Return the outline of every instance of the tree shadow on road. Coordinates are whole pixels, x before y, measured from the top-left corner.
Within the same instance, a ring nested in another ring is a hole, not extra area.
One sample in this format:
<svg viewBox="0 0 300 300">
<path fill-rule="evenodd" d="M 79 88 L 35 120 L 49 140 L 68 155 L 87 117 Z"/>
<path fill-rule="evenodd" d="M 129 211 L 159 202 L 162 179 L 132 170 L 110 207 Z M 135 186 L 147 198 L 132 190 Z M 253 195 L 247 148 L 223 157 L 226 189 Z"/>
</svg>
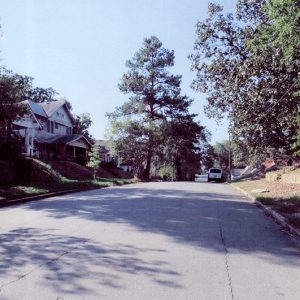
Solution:
<svg viewBox="0 0 300 300">
<path fill-rule="evenodd" d="M 235 193 L 226 185 L 222 185 L 227 192 L 217 193 L 212 191 L 204 192 L 194 190 L 169 189 L 148 189 L 143 186 L 139 188 L 125 187 L 92 191 L 54 198 L 49 200 L 29 203 L 27 208 L 46 211 L 54 218 L 77 217 L 95 221 L 130 224 L 140 231 L 160 233 L 173 238 L 177 242 L 210 249 L 219 252 L 225 251 L 220 242 L 220 229 L 221 229 L 228 247 L 232 253 L 256 253 L 264 257 L 265 253 L 272 254 L 273 262 L 280 264 L 290 264 L 299 266 L 299 250 L 294 242 L 285 234 L 279 232 L 279 227 L 275 225 L 273 221 L 268 218 L 252 203 L 242 200 L 242 196 Z"/>
<path fill-rule="evenodd" d="M 86 296 L 93 293 L 93 287 L 101 285 L 117 289 L 124 289 L 121 276 L 123 273 L 141 275 L 148 277 L 154 282 L 166 287 L 177 288 L 181 287 L 178 279 L 179 273 L 172 270 L 167 262 L 160 260 L 147 260 L 140 258 L 140 254 L 148 253 L 151 255 L 164 250 L 158 249 L 140 248 L 120 243 L 108 245 L 96 243 L 89 239 L 75 237 L 55 234 L 55 230 L 47 230 L 34 228 L 15 229 L 5 234 L 1 234 L 0 253 L 1 253 L 0 270 L 0 297 L 2 297 L 1 292 L 14 283 L 29 276 L 30 277 L 32 272 L 39 270 L 39 276 L 37 284 L 53 285 L 58 293 L 78 296 L 82 294 Z M 87 285 L 84 280 L 90 280 Z M 158 280 L 158 276 L 163 279 Z"/>
</svg>

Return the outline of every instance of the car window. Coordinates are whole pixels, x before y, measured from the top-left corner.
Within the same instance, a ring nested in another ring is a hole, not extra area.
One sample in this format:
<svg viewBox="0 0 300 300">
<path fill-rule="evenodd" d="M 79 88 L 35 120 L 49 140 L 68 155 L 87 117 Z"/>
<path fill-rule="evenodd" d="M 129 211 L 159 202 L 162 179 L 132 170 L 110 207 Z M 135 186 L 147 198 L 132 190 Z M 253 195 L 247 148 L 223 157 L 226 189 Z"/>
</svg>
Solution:
<svg viewBox="0 0 300 300">
<path fill-rule="evenodd" d="M 210 173 L 220 173 L 223 172 L 219 169 L 210 169 Z"/>
</svg>

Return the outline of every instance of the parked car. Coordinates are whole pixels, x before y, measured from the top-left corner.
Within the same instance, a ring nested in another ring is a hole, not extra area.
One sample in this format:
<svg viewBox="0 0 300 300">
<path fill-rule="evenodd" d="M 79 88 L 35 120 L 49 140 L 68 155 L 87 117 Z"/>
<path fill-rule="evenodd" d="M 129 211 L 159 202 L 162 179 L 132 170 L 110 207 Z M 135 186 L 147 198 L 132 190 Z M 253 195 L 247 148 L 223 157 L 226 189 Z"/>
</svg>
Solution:
<svg viewBox="0 0 300 300">
<path fill-rule="evenodd" d="M 221 182 L 222 180 L 223 173 L 221 169 L 217 168 L 211 168 L 210 170 L 209 168 L 208 177 L 208 182 L 211 181 L 217 181 Z"/>
</svg>

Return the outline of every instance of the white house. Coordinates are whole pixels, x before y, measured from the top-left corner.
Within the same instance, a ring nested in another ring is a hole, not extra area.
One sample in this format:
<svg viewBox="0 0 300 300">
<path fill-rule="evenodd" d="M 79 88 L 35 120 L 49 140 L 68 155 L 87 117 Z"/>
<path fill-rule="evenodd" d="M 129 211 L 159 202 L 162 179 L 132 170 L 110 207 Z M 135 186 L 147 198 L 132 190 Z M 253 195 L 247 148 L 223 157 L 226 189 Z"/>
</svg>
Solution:
<svg viewBox="0 0 300 300">
<path fill-rule="evenodd" d="M 45 103 L 37 103 L 27 100 L 22 103 L 28 106 L 29 113 L 19 120 L 13 122 L 13 128 L 14 132 L 23 142 L 23 147 L 22 151 L 24 155 L 49 159 L 53 158 L 74 159 L 80 157 L 85 158 L 92 145 L 90 141 L 80 134 L 73 134 L 74 120 L 65 100 L 56 101 Z"/>
</svg>

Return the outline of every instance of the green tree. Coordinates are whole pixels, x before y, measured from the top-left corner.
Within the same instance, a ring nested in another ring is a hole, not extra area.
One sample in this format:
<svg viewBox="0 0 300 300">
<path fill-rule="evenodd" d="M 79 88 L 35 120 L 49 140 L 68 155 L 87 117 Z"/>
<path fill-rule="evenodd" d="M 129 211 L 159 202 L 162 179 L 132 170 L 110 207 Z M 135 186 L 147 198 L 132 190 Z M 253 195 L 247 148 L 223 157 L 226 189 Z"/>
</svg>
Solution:
<svg viewBox="0 0 300 300">
<path fill-rule="evenodd" d="M 300 4 L 298 0 L 273 0 L 266 3 L 265 8 L 266 13 L 272 22 L 260 25 L 254 38 L 249 43 L 249 47 L 253 50 L 263 53 L 263 57 L 270 56 L 280 56 L 279 62 L 282 69 L 291 71 L 298 75 L 298 76 L 289 89 L 286 96 L 298 104 L 298 110 L 294 110 L 295 114 L 291 123 L 296 124 L 296 131 L 294 137 L 295 140 L 292 144 L 291 148 L 297 156 L 300 154 L 299 148 L 300 142 L 300 138 L 299 131 L 300 127 L 299 116 L 299 98 L 300 94 L 299 89 L 300 85 L 299 83 L 300 79 L 299 75 L 300 65 Z"/>
<path fill-rule="evenodd" d="M 94 141 L 94 139 L 90 133 L 89 134 L 89 129 L 92 124 L 92 122 L 91 117 L 89 113 L 83 113 L 79 115 L 76 115 L 75 118 L 74 133 L 81 134 L 91 141 Z"/>
<path fill-rule="evenodd" d="M 107 136 L 110 141 L 111 147 L 114 155 L 119 155 L 122 159 L 121 163 L 129 164 L 132 165 L 133 169 L 134 176 L 137 178 L 142 178 L 144 170 L 144 163 L 147 157 L 147 137 L 144 133 L 145 129 L 141 123 L 137 121 L 134 121 L 127 117 L 128 118 L 115 118 L 111 119 L 111 123 Z"/>
<path fill-rule="evenodd" d="M 203 150 L 202 146 L 207 140 L 208 134 L 203 126 L 193 120 L 193 117 L 186 117 L 179 120 L 177 119 L 167 122 L 161 126 L 162 137 L 160 146 L 161 148 L 161 161 L 162 165 L 168 165 L 173 167 L 176 172 L 176 179 L 187 180 L 193 179 L 194 174 L 198 172 L 200 167 L 200 161 L 203 155 Z"/>
<path fill-rule="evenodd" d="M 12 122 L 22 117 L 27 111 L 27 107 L 21 103 L 24 101 L 30 99 L 35 102 L 49 101 L 53 101 L 53 97 L 55 92 L 52 88 L 46 89 L 41 88 L 33 86 L 33 78 L 26 76 L 20 75 L 13 72 L 2 67 L 0 70 L 0 126 L 2 135 L 5 135 L 7 143 L 11 139 Z"/>
<path fill-rule="evenodd" d="M 118 140 L 117 145 L 118 151 L 130 160 L 135 162 L 136 170 L 139 174 L 143 168 L 143 177 L 149 179 L 151 166 L 154 157 L 160 155 L 162 139 L 163 139 L 162 129 L 167 123 L 174 122 L 186 122 L 187 119 L 192 120 L 196 115 L 189 114 L 188 109 L 192 102 L 187 96 L 182 96 L 180 88 L 181 80 L 181 76 L 177 76 L 169 74 L 169 68 L 174 65 L 174 52 L 162 47 L 162 44 L 157 37 L 153 36 L 149 38 L 145 38 L 142 48 L 126 64 L 129 70 L 123 76 L 119 87 L 121 92 L 129 95 L 129 100 L 119 107 L 112 113 L 108 115 L 115 129 L 115 135 L 118 139 L 113 137 L 114 141 Z"/>
<path fill-rule="evenodd" d="M 298 127 L 298 131 L 295 135 L 294 137 L 294 141 L 292 145 L 292 147 L 295 153 L 295 155 L 300 156 L 300 117 L 299 115 L 296 119 Z"/>
<path fill-rule="evenodd" d="M 287 65 L 283 63 L 285 57 L 284 52 L 273 44 L 267 42 L 263 48 L 258 41 L 267 33 L 263 29 L 272 27 L 275 20 L 272 13 L 268 12 L 268 6 L 264 0 L 238 0 L 236 14 L 224 14 L 221 6 L 216 4 L 209 4 L 208 17 L 205 21 L 198 21 L 196 29 L 197 38 L 195 43 L 194 52 L 190 57 L 192 62 L 192 68 L 196 73 L 196 77 L 192 84 L 194 90 L 206 93 L 208 102 L 206 109 L 207 116 L 219 118 L 227 114 L 233 127 L 231 131 L 234 148 L 237 154 L 242 151 L 246 151 L 247 162 L 262 160 L 280 150 L 292 153 L 291 144 L 297 128 L 295 118 L 298 114 L 299 104 L 299 98 L 296 94 L 298 83 L 299 58 L 295 63 Z M 295 53 L 299 54 L 299 49 Z"/>
<path fill-rule="evenodd" d="M 264 10 L 268 18 L 268 22 L 262 22 L 257 28 L 254 39 L 251 41 L 251 45 L 263 52 L 267 52 L 269 55 L 271 50 L 273 57 L 278 52 L 282 53 L 281 60 L 281 64 L 288 68 L 290 64 L 295 64 L 299 66 L 300 32 L 300 2 L 297 0 L 270 0 L 265 3 Z"/>
<path fill-rule="evenodd" d="M 229 160 L 230 142 L 227 140 L 225 140 L 221 142 L 217 142 L 213 147 L 214 153 L 214 162 L 215 166 L 219 167 L 224 171 L 228 171 L 229 165 Z"/>
<path fill-rule="evenodd" d="M 202 145 L 201 154 L 200 166 L 202 170 L 208 170 L 214 166 L 214 163 L 215 155 L 213 146 L 207 142 Z"/>
<path fill-rule="evenodd" d="M 94 144 L 91 150 L 88 155 L 89 155 L 89 161 L 87 164 L 87 166 L 93 169 L 93 177 L 95 181 L 96 179 L 96 175 L 97 171 L 99 168 L 101 162 L 100 153 L 100 149 L 98 145 Z"/>
</svg>

